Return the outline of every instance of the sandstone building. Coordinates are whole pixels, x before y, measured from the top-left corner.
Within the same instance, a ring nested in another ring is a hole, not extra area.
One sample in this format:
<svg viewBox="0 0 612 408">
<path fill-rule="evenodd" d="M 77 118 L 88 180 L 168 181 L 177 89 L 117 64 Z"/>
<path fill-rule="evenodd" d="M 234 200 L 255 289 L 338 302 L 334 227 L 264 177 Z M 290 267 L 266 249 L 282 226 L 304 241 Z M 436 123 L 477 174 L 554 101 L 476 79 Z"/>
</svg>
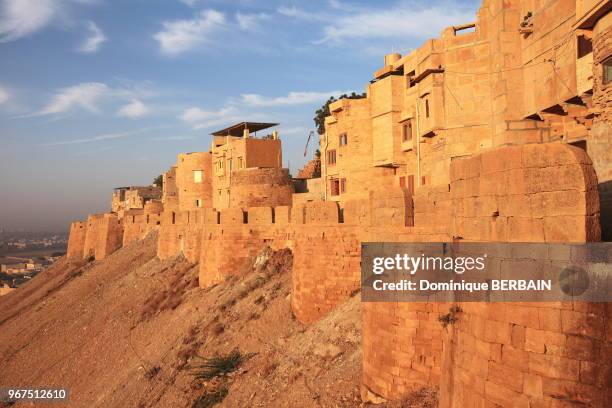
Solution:
<svg viewBox="0 0 612 408">
<path fill-rule="evenodd" d="M 331 104 L 321 141 L 320 178 L 293 183 L 282 163 L 281 142 L 276 132 L 262 138 L 255 135 L 275 124 L 244 122 L 213 133 L 211 151 L 179 155 L 176 165 L 165 173 L 161 201 L 150 200 L 141 208 L 123 208 L 123 214 L 94 215 L 71 226 L 68 258 L 103 258 L 121 246 L 137 241 L 153 230 L 159 230 L 158 255 L 162 259 L 182 254 L 200 267 L 200 287 L 207 287 L 241 270 L 239 266 L 266 246 L 292 249 L 294 257 L 291 305 L 296 318 L 307 324 L 317 320 L 359 291 L 361 242 L 590 242 L 611 237 L 611 204 L 612 39 L 610 1 L 552 0 L 546 3 L 523 0 L 484 0 L 474 21 L 450 28 L 407 55 L 389 54 L 368 83 L 365 98 L 340 100 Z M 397 399 L 425 385 L 440 389 L 440 407 L 607 407 L 610 395 L 611 351 L 609 303 L 462 303 L 460 321 L 447 331 L 441 328 L 437 318 L 455 305 L 444 303 L 386 303 L 363 303 L 363 400 Z"/>
</svg>

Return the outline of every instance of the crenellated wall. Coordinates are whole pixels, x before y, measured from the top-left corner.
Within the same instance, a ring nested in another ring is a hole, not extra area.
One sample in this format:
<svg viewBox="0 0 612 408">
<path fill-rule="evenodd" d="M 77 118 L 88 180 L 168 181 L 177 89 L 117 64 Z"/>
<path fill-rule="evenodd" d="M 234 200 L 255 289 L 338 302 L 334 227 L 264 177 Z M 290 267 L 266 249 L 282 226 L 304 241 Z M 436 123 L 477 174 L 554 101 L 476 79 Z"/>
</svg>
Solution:
<svg viewBox="0 0 612 408">
<path fill-rule="evenodd" d="M 83 242 L 83 249 L 81 255 L 82 259 L 89 259 L 93 257 L 97 260 L 102 260 L 122 246 L 124 238 L 124 232 L 123 223 L 116 214 L 110 213 L 100 214 L 90 215 L 87 220 L 85 227 L 85 234 Z M 73 256 L 77 257 L 79 245 L 75 245 L 72 250 Z M 83 233 L 79 230 L 74 239 L 69 238 L 76 242 L 79 242 L 78 236 Z"/>
<path fill-rule="evenodd" d="M 205 222 L 208 217 L 214 216 L 216 212 L 210 208 L 187 211 L 180 211 L 176 212 L 170 211 L 161 214 L 161 222 L 158 239 L 158 247 L 157 254 L 160 259 L 166 259 L 182 253 L 190 262 L 197 263 L 200 257 L 201 241 Z"/>
</svg>

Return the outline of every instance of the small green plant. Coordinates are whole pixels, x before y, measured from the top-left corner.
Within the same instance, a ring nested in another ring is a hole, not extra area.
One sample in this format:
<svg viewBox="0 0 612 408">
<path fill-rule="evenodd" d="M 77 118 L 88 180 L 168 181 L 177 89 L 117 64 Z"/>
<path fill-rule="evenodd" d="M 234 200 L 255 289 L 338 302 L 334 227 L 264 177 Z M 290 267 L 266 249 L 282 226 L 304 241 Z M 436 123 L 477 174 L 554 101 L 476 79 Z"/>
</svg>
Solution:
<svg viewBox="0 0 612 408">
<path fill-rule="evenodd" d="M 208 390 L 204 392 L 204 394 L 197 398 L 192 405 L 192 408 L 209 408 L 214 406 L 222 402 L 228 393 L 228 389 L 226 385 L 221 385 L 220 387 L 214 390 Z"/>
<path fill-rule="evenodd" d="M 249 356 L 241 354 L 239 350 L 234 350 L 225 356 L 218 355 L 208 358 L 206 358 L 199 356 L 194 357 L 199 361 L 190 365 L 188 369 L 191 369 L 195 379 L 210 380 L 214 378 L 228 374 L 236 370 Z"/>
<path fill-rule="evenodd" d="M 441 324 L 444 329 L 458 321 L 458 319 L 457 314 L 461 312 L 462 311 L 459 306 L 454 306 L 450 308 L 449 309 L 449 313 L 438 316 L 438 320 Z"/>
</svg>

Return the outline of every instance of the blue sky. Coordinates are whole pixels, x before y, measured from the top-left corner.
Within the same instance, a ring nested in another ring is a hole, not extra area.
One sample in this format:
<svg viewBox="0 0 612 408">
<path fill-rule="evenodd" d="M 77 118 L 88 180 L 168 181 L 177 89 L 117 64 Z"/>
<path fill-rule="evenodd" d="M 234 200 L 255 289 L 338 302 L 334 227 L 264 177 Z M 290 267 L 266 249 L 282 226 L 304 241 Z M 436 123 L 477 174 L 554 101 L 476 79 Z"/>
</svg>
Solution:
<svg viewBox="0 0 612 408">
<path fill-rule="evenodd" d="M 374 71 L 382 66 L 382 56 L 394 50 L 403 54 L 438 34 L 446 26 L 474 21 L 478 1 L 357 1 L 329 0 L 314 1 L 184 0 L 0 0 L 0 227 L 7 229 L 64 229 L 70 220 L 84 217 L 89 213 L 107 211 L 113 186 L 149 184 L 153 178 L 172 165 L 178 152 L 209 150 L 210 132 L 242 120 L 279 122 L 285 163 L 294 172 L 305 163 L 303 149 L 315 110 L 331 95 L 347 91 L 361 92 Z"/>
</svg>

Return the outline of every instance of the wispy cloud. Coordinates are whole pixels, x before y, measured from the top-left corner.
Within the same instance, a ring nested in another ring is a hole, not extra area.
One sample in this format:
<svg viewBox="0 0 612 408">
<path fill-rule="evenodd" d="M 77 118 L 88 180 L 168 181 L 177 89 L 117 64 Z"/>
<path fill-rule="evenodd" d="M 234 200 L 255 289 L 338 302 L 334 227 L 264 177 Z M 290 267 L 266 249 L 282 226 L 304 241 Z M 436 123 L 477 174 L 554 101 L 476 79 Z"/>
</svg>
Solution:
<svg viewBox="0 0 612 408">
<path fill-rule="evenodd" d="M 204 110 L 198 107 L 191 107 L 185 110 L 179 117 L 182 121 L 192 125 L 193 129 L 197 129 L 208 128 L 235 121 L 243 120 L 237 109 L 232 106 L 227 106 L 215 111 L 209 110 Z"/>
<path fill-rule="evenodd" d="M 256 30 L 260 28 L 262 22 L 269 19 L 270 15 L 263 13 L 249 14 L 245 14 L 238 12 L 235 17 L 239 27 L 243 30 Z"/>
<path fill-rule="evenodd" d="M 95 113 L 99 112 L 98 104 L 109 94 L 110 88 L 105 84 L 97 82 L 91 82 L 89 83 L 83 83 L 73 86 L 61 89 L 56 94 L 46 106 L 34 115 L 47 115 L 63 113 L 79 108 Z"/>
<path fill-rule="evenodd" d="M 294 105 L 323 102 L 331 96 L 337 96 L 346 93 L 350 93 L 350 91 L 308 92 L 289 92 L 287 96 L 272 97 L 268 97 L 257 94 L 241 94 L 240 101 L 247 106 L 262 107 L 281 106 Z"/>
<path fill-rule="evenodd" d="M 0 43 L 14 41 L 31 35 L 53 24 L 61 24 L 69 26 L 73 19 L 71 16 L 74 5 L 96 4 L 96 0 L 0 0 Z"/>
<path fill-rule="evenodd" d="M 117 113 L 119 117 L 124 117 L 134 119 L 142 117 L 147 115 L 150 111 L 148 107 L 141 101 L 136 98 L 129 103 L 121 107 Z"/>
<path fill-rule="evenodd" d="M 311 21 L 326 21 L 331 19 L 331 17 L 323 13 L 319 13 L 311 12 L 298 8 L 294 6 L 289 7 L 285 6 L 282 6 L 277 9 L 278 13 L 284 16 L 289 17 L 301 19 Z"/>
<path fill-rule="evenodd" d="M 0 105 L 4 104 L 5 103 L 9 100 L 9 92 L 3 88 L 1 86 L 0 88 Z"/>
<path fill-rule="evenodd" d="M 81 46 L 80 45 L 79 51 L 83 53 L 92 53 L 96 52 L 103 43 L 107 41 L 106 35 L 102 31 L 94 22 L 90 21 L 86 23 L 91 36 L 87 37 Z"/>
<path fill-rule="evenodd" d="M 52 0 L 4 0 L 1 6 L 0 29 L 0 42 L 9 42 L 33 34 L 49 24 L 57 14 L 59 6 L 58 1 Z"/>
<path fill-rule="evenodd" d="M 213 10 L 206 10 L 199 13 L 195 18 L 186 20 L 175 20 L 162 23 L 163 29 L 154 35 L 154 39 L 159 43 L 161 53 L 166 55 L 173 56 L 189 51 L 201 45 L 211 41 L 209 37 L 214 33 L 224 28 L 226 24 L 226 19 L 223 13 Z"/>
<path fill-rule="evenodd" d="M 156 130 L 161 128 L 159 127 L 147 127 L 143 128 L 129 131 L 112 133 L 107 133 L 85 138 L 59 141 L 40 144 L 40 146 L 51 146 L 70 145 L 75 144 L 90 143 L 100 141 L 120 139 L 127 138 L 133 136 L 142 134 L 151 131 Z"/>
<path fill-rule="evenodd" d="M 369 10 L 340 17 L 327 24 L 323 29 L 323 37 L 319 42 L 325 42 L 338 43 L 358 39 L 362 40 L 367 39 L 396 38 L 400 39 L 411 38 L 421 39 L 438 36 L 444 28 L 455 24 L 468 22 L 474 19 L 473 12 L 461 8 L 455 9 L 436 6 L 421 9 L 406 5 L 402 5 L 395 8 L 383 10 Z"/>
</svg>

